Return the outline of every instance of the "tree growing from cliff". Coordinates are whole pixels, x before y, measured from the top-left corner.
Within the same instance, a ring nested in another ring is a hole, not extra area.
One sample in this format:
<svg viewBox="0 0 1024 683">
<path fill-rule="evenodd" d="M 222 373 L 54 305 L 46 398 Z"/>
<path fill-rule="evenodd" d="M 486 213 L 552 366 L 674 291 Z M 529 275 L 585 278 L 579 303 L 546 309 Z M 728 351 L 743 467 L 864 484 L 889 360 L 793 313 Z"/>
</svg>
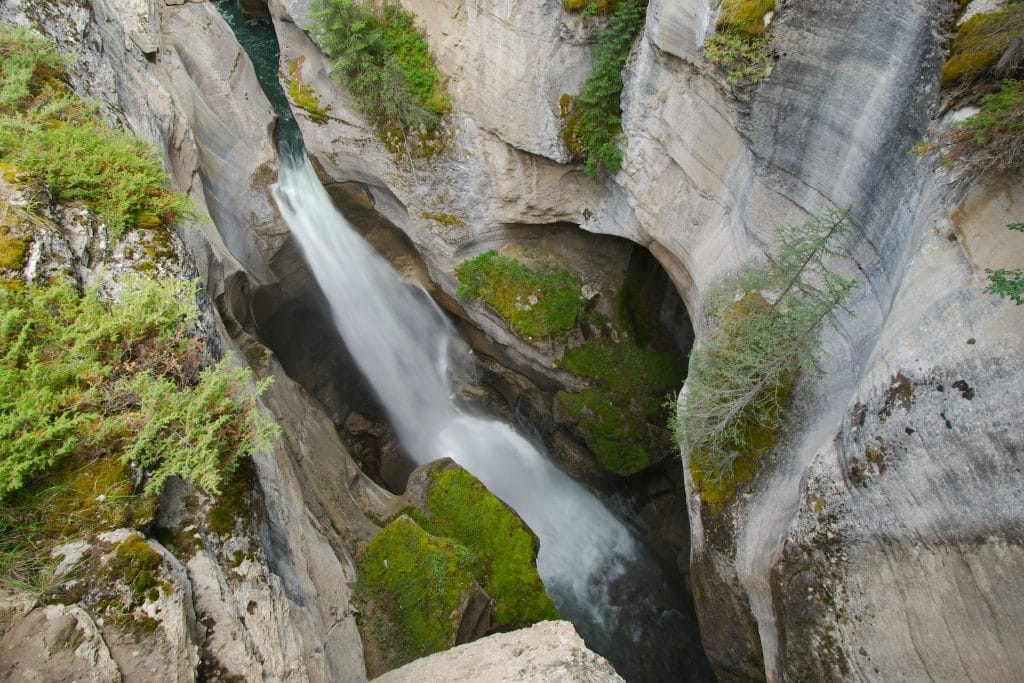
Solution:
<svg viewBox="0 0 1024 683">
<path fill-rule="evenodd" d="M 449 100 L 442 77 L 431 56 L 422 30 L 415 26 L 413 15 L 397 4 L 385 3 L 379 13 L 355 0 L 313 0 L 312 17 L 316 23 L 313 34 L 318 44 L 332 60 L 333 76 L 347 87 L 357 107 L 382 129 L 393 127 L 399 128 L 404 139 L 410 131 L 435 132 L 441 128 L 442 118 L 449 107 Z"/>
<path fill-rule="evenodd" d="M 690 360 L 689 374 L 673 428 L 682 453 L 689 455 L 694 478 L 707 488 L 730 486 L 725 498 L 731 496 L 731 485 L 738 481 L 737 461 L 751 459 L 770 448 L 783 422 L 784 410 L 800 372 L 816 370 L 822 324 L 836 324 L 838 314 L 847 309 L 846 303 L 857 282 L 832 271 L 826 263 L 849 258 L 839 245 L 849 236 L 853 222 L 850 210 L 833 208 L 801 225 L 776 226 L 775 235 L 779 250 L 763 265 L 746 267 L 738 274 L 721 279 L 707 293 L 705 313 Z"/>
</svg>

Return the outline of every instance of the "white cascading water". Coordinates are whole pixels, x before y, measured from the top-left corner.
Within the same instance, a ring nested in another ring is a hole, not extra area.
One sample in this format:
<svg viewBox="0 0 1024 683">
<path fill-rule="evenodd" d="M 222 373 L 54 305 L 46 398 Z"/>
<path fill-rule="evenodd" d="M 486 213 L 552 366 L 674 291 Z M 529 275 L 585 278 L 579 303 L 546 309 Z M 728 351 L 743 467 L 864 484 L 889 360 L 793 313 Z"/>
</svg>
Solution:
<svg viewBox="0 0 1024 683">
<path fill-rule="evenodd" d="M 273 194 L 313 274 L 329 302 L 333 319 L 348 349 L 385 408 L 404 448 L 419 466 L 446 455 L 479 478 L 494 493 L 516 510 L 539 538 L 538 571 L 560 613 L 575 622 L 589 642 L 616 631 L 619 608 L 610 601 L 607 588 L 635 560 L 638 549 L 630 531 L 595 496 L 559 470 L 527 440 L 506 424 L 466 413 L 455 405 L 448 365 L 448 352 L 456 333 L 430 298 L 400 279 L 388 263 L 340 216 L 304 154 L 282 154 L 282 169 Z"/>
</svg>

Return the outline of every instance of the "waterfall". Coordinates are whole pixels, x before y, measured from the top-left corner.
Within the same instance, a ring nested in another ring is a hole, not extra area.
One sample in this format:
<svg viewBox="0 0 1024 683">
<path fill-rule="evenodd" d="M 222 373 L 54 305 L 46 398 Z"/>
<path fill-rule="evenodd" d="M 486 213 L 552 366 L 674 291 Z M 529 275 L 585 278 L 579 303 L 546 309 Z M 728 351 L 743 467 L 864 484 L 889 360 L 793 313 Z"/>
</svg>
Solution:
<svg viewBox="0 0 1024 683">
<path fill-rule="evenodd" d="M 385 408 L 404 448 L 419 465 L 447 456 L 471 472 L 519 514 L 539 538 L 538 571 L 559 611 L 592 640 L 616 629 L 618 608 L 608 597 L 608 587 L 637 556 L 637 546 L 626 526 L 586 489 L 556 468 L 535 446 L 507 424 L 468 413 L 455 405 L 447 355 L 456 333 L 443 314 L 423 291 L 402 281 L 388 263 L 372 249 L 335 208 L 304 154 L 283 154 L 279 181 L 274 189 L 274 197 L 313 274 L 329 301 L 332 317 L 348 349 Z"/>
</svg>

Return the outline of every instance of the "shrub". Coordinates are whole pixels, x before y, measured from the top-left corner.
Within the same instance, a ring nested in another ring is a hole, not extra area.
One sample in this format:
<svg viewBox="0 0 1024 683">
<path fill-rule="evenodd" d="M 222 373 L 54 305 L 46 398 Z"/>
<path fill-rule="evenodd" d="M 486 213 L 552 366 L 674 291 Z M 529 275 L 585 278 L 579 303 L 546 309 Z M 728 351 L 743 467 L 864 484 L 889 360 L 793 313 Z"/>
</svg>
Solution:
<svg viewBox="0 0 1024 683">
<path fill-rule="evenodd" d="M 740 33 L 720 33 L 709 36 L 705 43 L 704 58 L 713 65 L 722 67 L 727 75 L 728 82 L 734 85 L 746 82 L 757 84 L 764 80 L 770 72 L 772 62 L 768 40 L 762 37 L 748 35 Z"/>
<path fill-rule="evenodd" d="M 725 0 L 716 27 L 716 33 L 709 36 L 705 42 L 704 57 L 708 62 L 725 70 L 729 83 L 734 85 L 744 82 L 756 84 L 764 80 L 771 71 L 772 56 L 767 28 L 764 22 L 765 16 L 776 7 L 774 0 Z"/>
<path fill-rule="evenodd" d="M 582 92 L 569 103 L 560 102 L 566 127 L 565 137 L 568 150 L 573 153 L 580 149 L 585 159 L 585 171 L 593 178 L 604 172 L 614 174 L 621 168 L 622 156 L 618 147 L 621 130 L 621 96 L 623 88 L 622 71 L 634 41 L 644 25 L 647 5 L 647 0 L 622 0 L 611 17 L 608 27 L 598 35 L 593 67 L 586 80 Z"/>
<path fill-rule="evenodd" d="M 769 448 L 783 422 L 783 410 L 799 373 L 817 368 L 815 357 L 822 323 L 833 323 L 857 283 L 826 268 L 827 259 L 846 256 L 834 245 L 849 234 L 852 219 L 849 210 L 832 209 L 802 225 L 776 227 L 777 254 L 761 267 L 750 266 L 734 276 L 725 278 L 708 292 L 705 316 L 690 358 L 689 375 L 673 428 L 682 452 L 689 457 L 691 472 L 698 483 L 703 482 L 702 497 L 706 502 L 731 497 L 734 485 L 753 470 L 750 460 Z"/>
<path fill-rule="evenodd" d="M 390 127 L 397 127 L 405 139 L 414 131 L 436 133 L 441 129 L 443 117 L 450 105 L 444 82 L 430 54 L 422 30 L 415 26 L 413 15 L 396 4 L 385 4 L 380 14 L 375 14 L 372 9 L 353 0 L 314 0 L 312 15 L 316 23 L 313 34 L 317 42 L 331 59 L 334 69 L 333 76 L 346 86 L 358 108 L 372 120 L 383 133 Z"/>
<path fill-rule="evenodd" d="M 107 223 L 111 239 L 115 240 L 127 230 L 136 227 L 168 226 L 193 212 L 188 196 L 170 191 L 155 148 L 136 137 L 111 128 L 99 120 L 95 107 L 72 95 L 60 80 L 65 62 L 48 42 L 25 29 L 0 25 L 0 105 L 0 159 L 42 176 L 57 199 L 64 201 L 81 200 Z"/>
<path fill-rule="evenodd" d="M 968 175 L 981 175 L 987 173 L 1019 173 L 1024 166 L 1024 80 L 1005 80 L 997 92 L 987 95 L 981 99 L 979 112 L 953 125 L 949 130 L 934 134 L 932 139 L 919 144 L 909 151 L 910 155 L 936 155 L 944 162 L 954 165 Z"/>
<path fill-rule="evenodd" d="M 133 280 L 126 282 L 121 302 L 105 302 L 94 288 L 80 296 L 70 284 L 62 283 L 0 291 L 0 374 L 0 498 L 22 488 L 67 457 L 117 453 L 123 462 L 139 466 L 149 474 L 148 494 L 156 494 L 166 477 L 177 474 L 215 493 L 219 490 L 221 477 L 252 450 L 268 444 L 276 429 L 259 414 L 246 372 L 232 370 L 226 361 L 199 373 L 199 351 L 188 346 L 186 332 L 196 319 L 196 284 L 189 282 L 162 284 L 151 281 Z"/>
<path fill-rule="evenodd" d="M 519 261 L 502 256 L 493 250 L 462 262 L 454 271 L 460 283 L 456 294 L 463 299 L 478 298 L 495 308 L 517 333 L 532 338 L 547 337 L 573 329 L 584 317 L 588 304 L 581 294 L 582 280 L 565 270 L 556 268 L 532 268 Z"/>
<path fill-rule="evenodd" d="M 59 55 L 52 44 L 30 29 L 0 24 L 0 90 L 0 110 L 8 112 L 30 106 L 34 98 L 47 91 L 61 88 L 60 79 L 67 61 L 63 56 Z"/>
</svg>

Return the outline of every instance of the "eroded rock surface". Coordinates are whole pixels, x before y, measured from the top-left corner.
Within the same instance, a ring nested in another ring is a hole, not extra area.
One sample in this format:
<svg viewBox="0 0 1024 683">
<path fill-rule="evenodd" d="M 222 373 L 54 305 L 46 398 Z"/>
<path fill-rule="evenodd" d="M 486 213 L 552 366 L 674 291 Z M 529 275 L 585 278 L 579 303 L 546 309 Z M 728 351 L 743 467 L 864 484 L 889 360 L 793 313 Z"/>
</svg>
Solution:
<svg viewBox="0 0 1024 683">
<path fill-rule="evenodd" d="M 509 633 L 496 634 L 468 644 L 418 660 L 375 679 L 384 683 L 396 683 L 433 680 L 470 681 L 493 680 L 523 682 L 564 682 L 603 683 L 623 680 L 605 659 L 588 650 L 569 622 L 551 621 Z"/>
</svg>

